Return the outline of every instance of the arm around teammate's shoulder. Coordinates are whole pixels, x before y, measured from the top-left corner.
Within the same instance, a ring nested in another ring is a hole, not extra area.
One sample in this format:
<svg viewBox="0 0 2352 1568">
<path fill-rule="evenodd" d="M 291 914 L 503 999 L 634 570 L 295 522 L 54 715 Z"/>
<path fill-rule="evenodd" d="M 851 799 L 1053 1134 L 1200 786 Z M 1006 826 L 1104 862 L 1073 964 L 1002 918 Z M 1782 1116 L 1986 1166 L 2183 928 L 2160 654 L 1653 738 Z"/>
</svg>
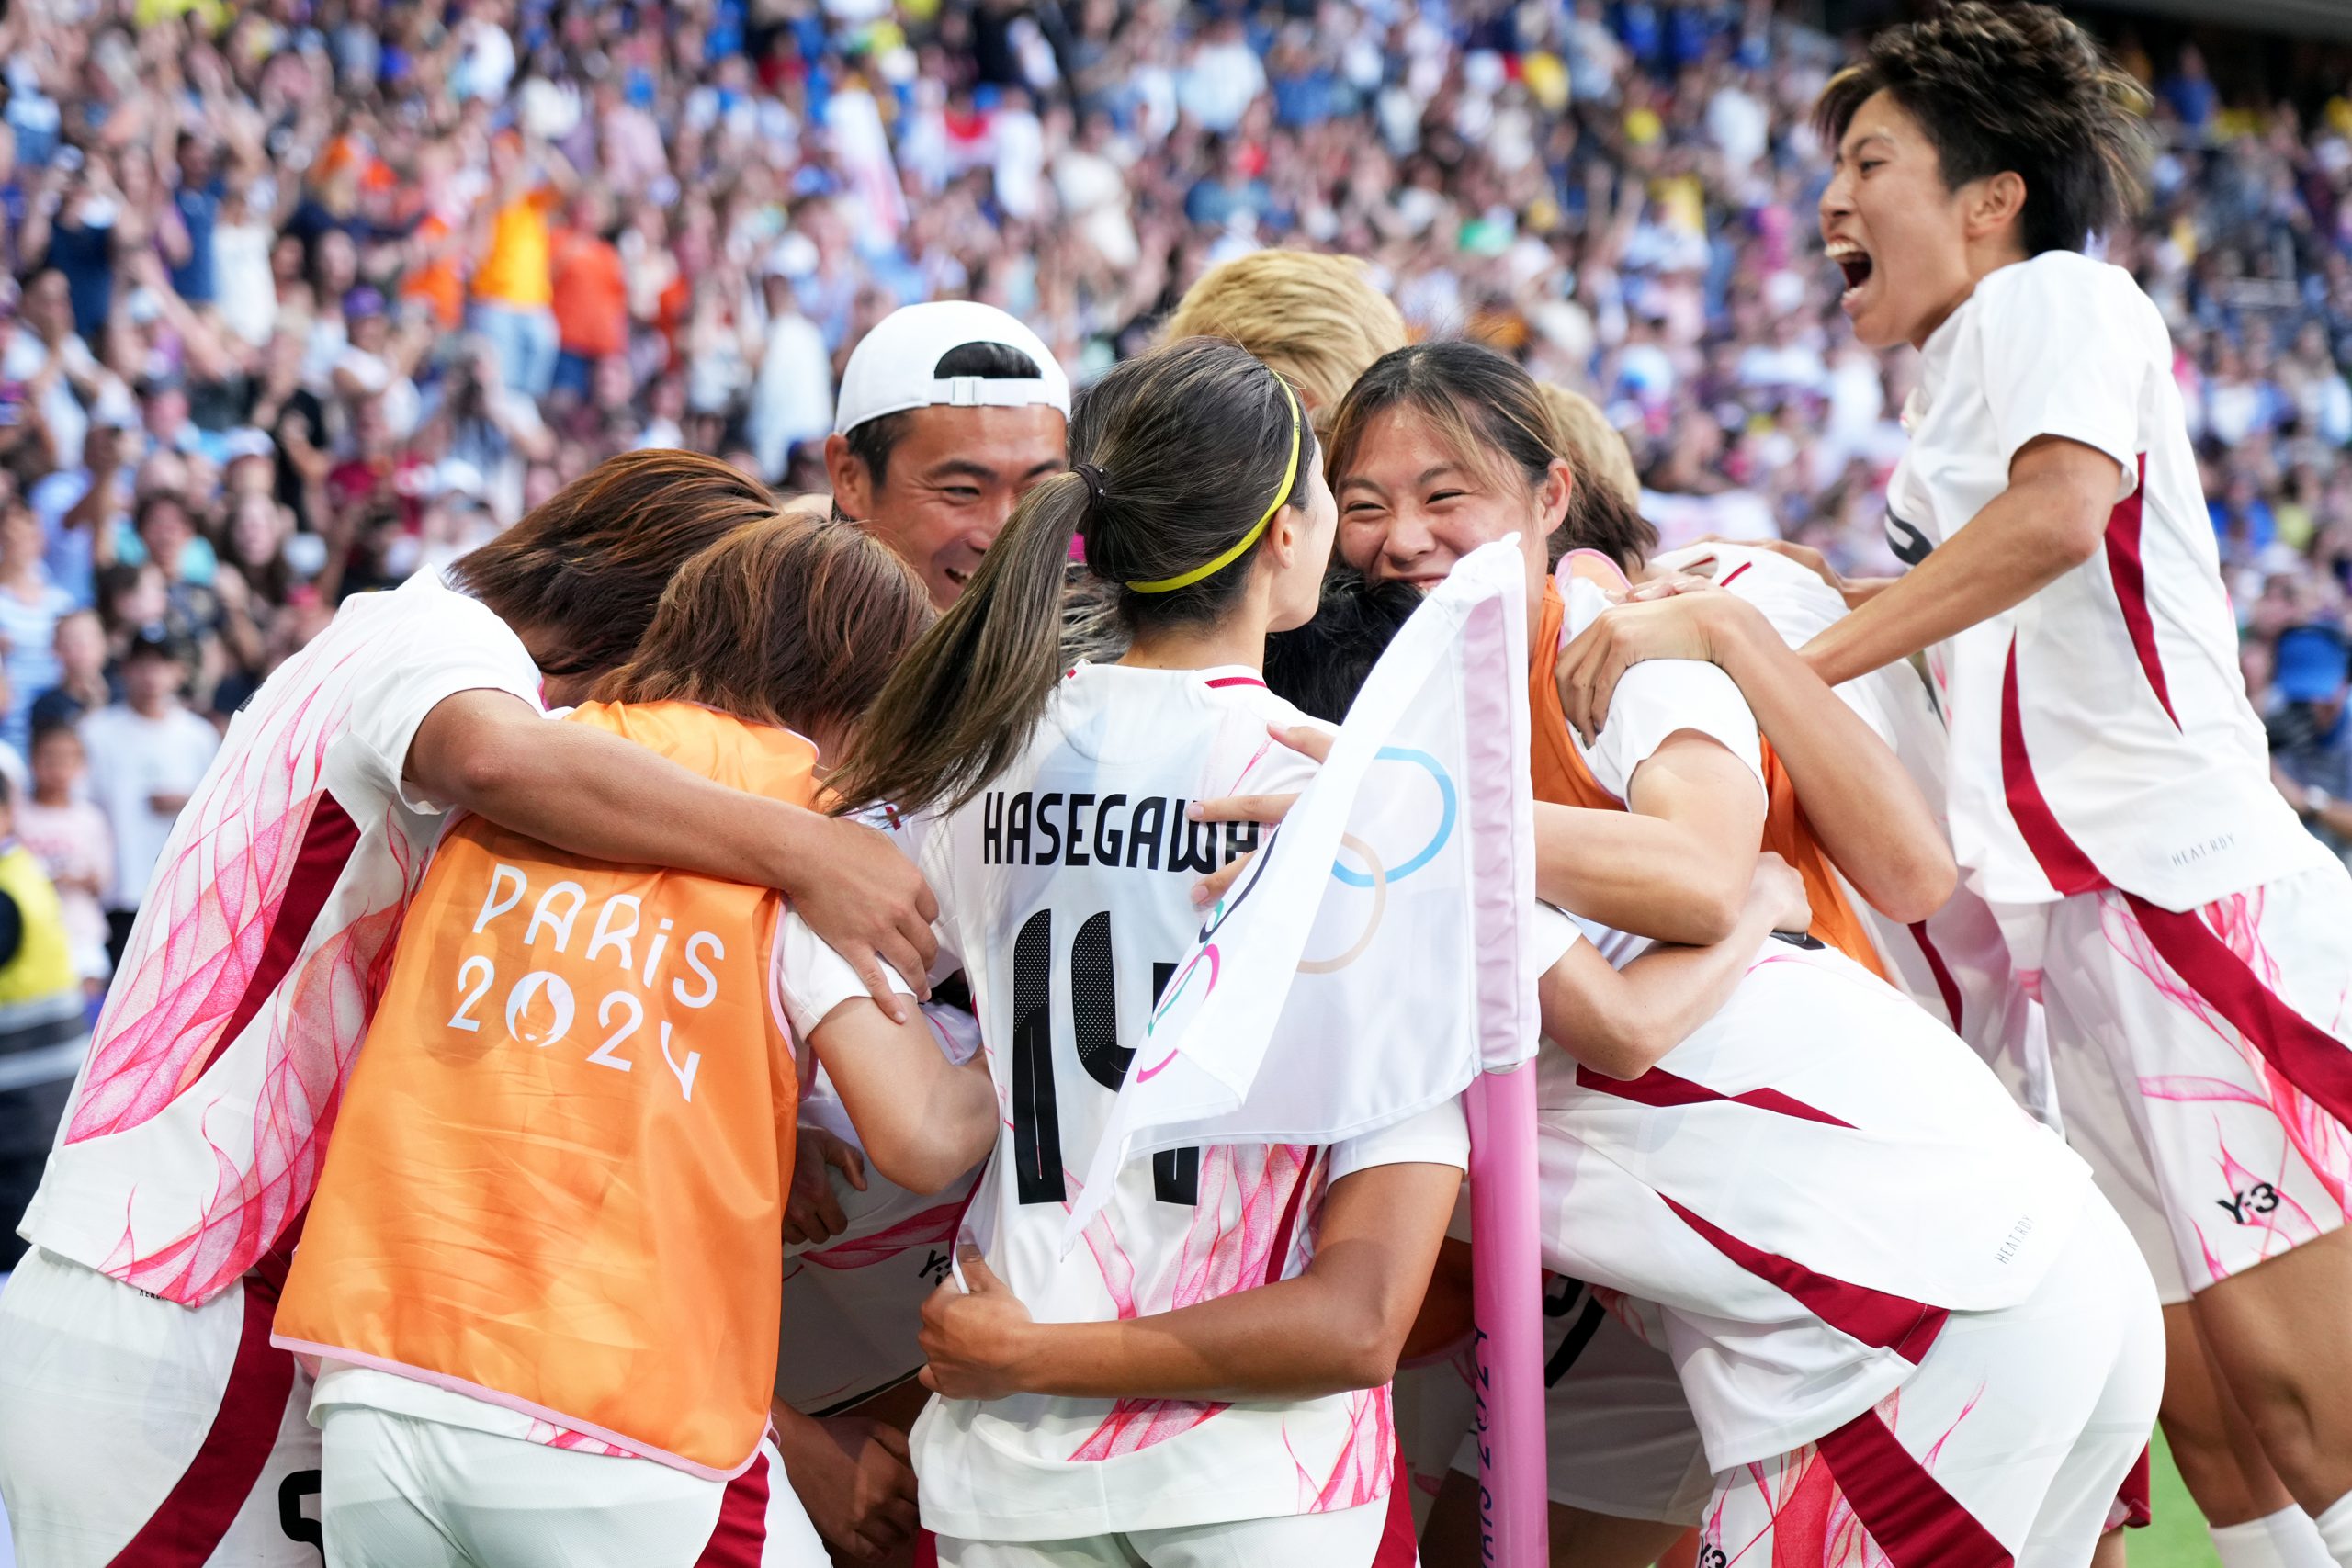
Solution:
<svg viewBox="0 0 2352 1568">
<path fill-rule="evenodd" d="M 485 688 L 457 693 L 437 702 L 415 728 L 403 762 L 403 783 L 412 792 L 445 807 L 461 807 L 565 852 L 619 863 L 655 865 L 775 887 L 792 898 L 795 909 L 851 964 L 874 997 L 895 1012 L 910 1011 L 894 996 L 880 965 L 888 963 L 922 989 L 936 944 L 929 926 L 937 908 L 919 871 L 877 832 L 786 803 L 728 788 L 616 735 L 581 724 L 551 723 L 518 696 Z"/>
</svg>

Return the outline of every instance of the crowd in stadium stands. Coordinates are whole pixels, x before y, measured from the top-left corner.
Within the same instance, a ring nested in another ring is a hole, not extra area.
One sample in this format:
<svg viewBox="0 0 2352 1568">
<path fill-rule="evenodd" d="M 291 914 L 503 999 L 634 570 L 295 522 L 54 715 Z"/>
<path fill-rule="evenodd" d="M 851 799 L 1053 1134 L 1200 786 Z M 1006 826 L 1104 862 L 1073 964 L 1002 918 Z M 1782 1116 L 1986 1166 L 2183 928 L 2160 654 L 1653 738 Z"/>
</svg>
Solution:
<svg viewBox="0 0 2352 1568">
<path fill-rule="evenodd" d="M 836 376 L 859 336 L 896 304 L 938 295 L 986 299 L 1030 321 L 1080 380 L 1136 348 L 1207 265 L 1261 245 L 1308 245 L 1364 256 L 1417 331 L 1474 333 L 1600 400 L 1630 444 L 1668 544 L 1708 532 L 1802 538 L 1849 570 L 1891 568 L 1880 486 L 1899 451 L 1909 355 L 1876 355 L 1851 341 L 1814 232 L 1826 158 L 1804 117 L 1839 46 L 1755 4 L 1577 0 L 1182 5 L 1174 0 L 458 1 L 432 6 L 372 0 L 21 0 L 0 21 L 6 105 L 0 140 L 0 765 L 21 801 L 16 824 L 64 890 L 84 970 L 95 984 L 226 716 L 351 594 L 444 565 L 609 454 L 678 444 L 724 454 L 788 491 L 820 490 Z M 2352 521 L 2352 106 L 2232 107 L 2192 51 L 2132 64 L 2156 85 L 2164 149 L 2145 220 L 2108 244 L 2165 308 L 2256 689 L 2292 798 L 2352 798 L 2352 728 L 2344 716 Z"/>
</svg>

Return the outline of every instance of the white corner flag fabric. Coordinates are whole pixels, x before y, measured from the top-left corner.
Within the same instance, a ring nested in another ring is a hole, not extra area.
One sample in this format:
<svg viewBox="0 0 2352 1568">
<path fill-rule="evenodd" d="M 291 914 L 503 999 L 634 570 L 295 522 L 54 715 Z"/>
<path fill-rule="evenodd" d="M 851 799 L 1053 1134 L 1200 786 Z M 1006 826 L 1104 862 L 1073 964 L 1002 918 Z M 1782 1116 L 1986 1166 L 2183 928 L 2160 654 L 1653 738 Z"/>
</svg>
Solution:
<svg viewBox="0 0 2352 1568">
<path fill-rule="evenodd" d="M 1533 897 L 1524 562 L 1515 541 L 1497 542 L 1468 555 L 1403 626 L 1357 696 L 1326 763 L 1226 898 L 1207 915 L 1199 941 L 1169 981 L 1067 1225 L 1065 1251 L 1105 1202 L 1123 1163 L 1159 1150 L 1206 1143 L 1329 1144 L 1364 1134 L 1462 1093 L 1481 1071 L 1503 1071 L 1532 1058 L 1537 1038 L 1536 968 L 1524 949 Z"/>
</svg>

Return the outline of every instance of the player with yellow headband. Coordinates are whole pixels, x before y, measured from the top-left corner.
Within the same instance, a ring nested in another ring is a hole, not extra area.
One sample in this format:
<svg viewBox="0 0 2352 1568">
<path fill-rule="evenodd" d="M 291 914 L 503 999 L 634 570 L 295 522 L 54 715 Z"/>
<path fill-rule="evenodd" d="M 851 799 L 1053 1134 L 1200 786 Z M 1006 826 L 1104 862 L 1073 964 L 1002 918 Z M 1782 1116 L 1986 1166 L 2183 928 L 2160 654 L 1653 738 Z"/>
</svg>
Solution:
<svg viewBox="0 0 2352 1568">
<path fill-rule="evenodd" d="M 1329 1149 L 1237 1143 L 1171 1152 L 1123 1168 L 1107 1208 L 1065 1258 L 1060 1236 L 1161 985 L 1195 939 L 1197 878 L 1259 843 L 1257 828 L 1193 820 L 1192 802 L 1242 790 L 1297 788 L 1315 764 L 1269 739 L 1269 727 L 1303 721 L 1262 682 L 1265 637 L 1312 616 L 1338 523 L 1315 439 L 1293 388 L 1237 345 L 1193 337 L 1118 367 L 1080 395 L 1071 422 L 1072 472 L 1043 481 L 1017 510 L 965 593 L 895 671 L 835 786 L 848 801 L 895 803 L 942 899 L 943 962 L 967 973 L 1004 1122 L 957 1242 L 962 1283 L 944 1283 L 924 1312 L 925 1383 L 938 1393 L 911 1435 L 923 1519 L 947 1568 L 1144 1562 L 1165 1568 L 1289 1562 L 1355 1568 L 1415 1560 L 1408 1502 L 1396 1476 L 1389 1378 L 1421 1296 L 1467 1158 L 1466 1131 L 1455 1102 Z M 1065 563 L 1075 537 L 1130 641 L 1117 663 L 1063 662 L 1057 646 Z"/>
</svg>

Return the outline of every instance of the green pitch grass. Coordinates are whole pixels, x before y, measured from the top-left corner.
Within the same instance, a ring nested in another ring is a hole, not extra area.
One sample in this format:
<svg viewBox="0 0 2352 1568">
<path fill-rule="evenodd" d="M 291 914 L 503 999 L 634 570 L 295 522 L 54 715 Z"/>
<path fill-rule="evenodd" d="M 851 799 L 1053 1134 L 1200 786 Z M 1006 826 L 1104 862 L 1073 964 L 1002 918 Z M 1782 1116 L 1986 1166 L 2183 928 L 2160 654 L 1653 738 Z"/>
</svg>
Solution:
<svg viewBox="0 0 2352 1568">
<path fill-rule="evenodd" d="M 2219 1568 L 2219 1561 L 2205 1529 L 2203 1518 L 2187 1491 L 2160 1433 L 2154 1439 L 2152 1475 L 2152 1508 L 2154 1519 L 2148 1529 L 2126 1532 L 2130 1568 Z"/>
</svg>

